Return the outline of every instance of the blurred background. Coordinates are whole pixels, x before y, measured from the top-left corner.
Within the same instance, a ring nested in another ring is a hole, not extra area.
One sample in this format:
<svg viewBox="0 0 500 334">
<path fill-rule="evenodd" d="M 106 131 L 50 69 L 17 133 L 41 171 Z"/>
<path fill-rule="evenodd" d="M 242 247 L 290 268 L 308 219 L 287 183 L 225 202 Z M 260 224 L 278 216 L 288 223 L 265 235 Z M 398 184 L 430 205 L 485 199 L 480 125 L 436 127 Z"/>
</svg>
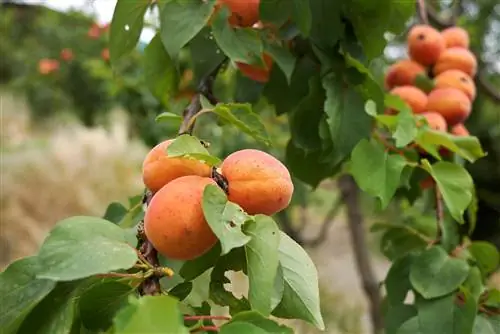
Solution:
<svg viewBox="0 0 500 334">
<path fill-rule="evenodd" d="M 165 110 L 180 114 L 194 92 L 192 64 L 181 56 L 181 78 L 177 95 L 166 105 L 155 99 L 142 80 L 141 52 L 152 37 L 158 23 L 154 12 L 147 13 L 147 23 L 136 51 L 115 73 L 109 67 L 108 32 L 115 0 L 3 1 L 0 10 L 0 120 L 1 126 L 0 265 L 3 269 L 12 260 L 35 253 L 49 230 L 58 220 L 75 215 L 103 215 L 110 202 L 127 203 L 128 198 L 142 194 L 141 169 L 142 160 L 150 148 L 161 140 L 174 136 L 180 124 L 155 122 L 155 116 Z M 315 190 L 294 179 L 296 190 L 292 205 L 275 217 L 283 229 L 306 248 L 318 267 L 323 310 L 329 333 L 368 333 L 369 323 L 368 308 L 356 267 L 343 206 L 336 183 L 333 179 L 324 182 Z M 477 81 L 478 95 L 471 115 L 466 124 L 472 134 L 479 138 L 488 156 L 467 167 L 477 184 L 478 216 L 474 239 L 491 241 L 500 249 L 500 6 L 496 0 L 428 1 L 429 21 L 439 29 L 454 23 L 467 29 L 471 37 L 471 47 L 480 63 Z M 255 111 L 261 114 L 275 145 L 269 151 L 282 160 L 289 136 L 287 115 L 276 117 L 273 109 L 261 95 L 261 87 L 249 84 L 231 66 L 216 83 L 216 95 L 222 100 L 252 102 Z M 265 149 L 234 129 L 216 126 L 213 119 L 202 117 L 197 127 L 198 136 L 211 142 L 212 153 L 223 157 L 237 149 L 249 147 Z M 408 219 L 424 221 L 429 219 L 418 203 L 411 207 L 402 200 L 381 213 L 374 199 L 362 195 L 359 203 L 367 231 L 373 223 Z M 382 281 L 389 266 L 387 259 L 398 250 L 384 243 L 384 233 L 367 233 L 367 242 L 376 278 Z M 371 68 L 381 83 L 386 66 L 406 55 L 405 36 L 397 36 L 387 35 L 389 43 L 383 56 L 372 62 Z M 314 333 L 311 328 L 302 324 L 299 333 Z M 491 284 L 500 285 L 498 275 L 492 275 Z"/>
</svg>

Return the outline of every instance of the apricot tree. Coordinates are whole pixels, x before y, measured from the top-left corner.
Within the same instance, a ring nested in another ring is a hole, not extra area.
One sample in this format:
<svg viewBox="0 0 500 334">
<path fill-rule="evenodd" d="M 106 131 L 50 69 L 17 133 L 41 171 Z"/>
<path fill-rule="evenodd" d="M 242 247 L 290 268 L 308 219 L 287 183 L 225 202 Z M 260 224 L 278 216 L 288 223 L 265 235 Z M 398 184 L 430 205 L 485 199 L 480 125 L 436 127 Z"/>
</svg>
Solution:
<svg viewBox="0 0 500 334">
<path fill-rule="evenodd" d="M 498 267 L 499 255 L 493 244 L 470 241 L 468 237 L 475 225 L 475 188 L 471 177 L 463 165 L 486 156 L 477 138 L 469 134 L 463 123 L 471 113 L 476 90 L 471 78 L 476 74 L 476 61 L 461 30 L 440 31 L 428 25 L 424 18 L 407 33 L 409 58 L 389 68 L 382 83 L 375 79 L 371 62 L 385 50 L 385 32 L 402 33 L 417 4 L 412 1 L 263 0 L 259 1 L 197 0 L 138 1 L 118 0 L 110 29 L 109 61 L 115 70 L 137 44 L 144 24 L 144 13 L 150 8 L 157 9 L 161 24 L 144 53 L 144 82 L 159 101 L 169 101 L 179 84 L 179 59 L 189 59 L 198 88 L 181 115 L 168 110 L 155 118 L 158 122 L 180 123 L 178 135 L 155 146 L 145 158 L 143 166 L 144 194 L 131 199 L 128 208 L 113 202 L 103 218 L 80 216 L 68 218 L 56 224 L 36 255 L 15 261 L 0 274 L 0 292 L 3 298 L 0 325 L 4 333 L 178 333 L 201 332 L 242 333 L 289 333 L 293 331 L 277 319 L 301 319 L 324 331 L 325 327 L 319 304 L 318 276 L 313 262 L 303 248 L 279 228 L 272 216 L 288 207 L 294 190 L 293 177 L 316 188 L 322 180 L 342 175 L 345 190 L 356 186 L 377 199 L 381 209 L 400 204 L 407 210 L 421 198 L 431 200 L 434 214 L 426 219 L 380 222 L 372 230 L 382 232 L 381 251 L 393 263 L 382 285 L 364 279 L 365 288 L 373 297 L 374 332 L 399 333 L 493 333 L 500 324 L 500 291 L 485 286 L 487 277 Z M 275 108 L 277 116 L 287 114 L 290 136 L 283 161 L 259 149 L 243 149 L 222 157 L 210 153 L 211 138 L 199 138 L 193 133 L 200 118 L 215 118 L 213 126 L 235 127 L 265 148 L 273 142 L 252 102 L 255 92 Z M 217 85 L 233 77 L 237 72 L 251 80 L 235 82 L 240 93 L 238 101 L 221 101 Z M 248 292 L 239 298 L 226 289 L 228 271 L 242 272 L 248 279 Z M 214 305 L 227 307 L 229 315 L 215 315 Z M 385 300 L 379 299 L 381 286 L 385 288 Z M 383 322 L 376 315 L 382 309 Z"/>
</svg>

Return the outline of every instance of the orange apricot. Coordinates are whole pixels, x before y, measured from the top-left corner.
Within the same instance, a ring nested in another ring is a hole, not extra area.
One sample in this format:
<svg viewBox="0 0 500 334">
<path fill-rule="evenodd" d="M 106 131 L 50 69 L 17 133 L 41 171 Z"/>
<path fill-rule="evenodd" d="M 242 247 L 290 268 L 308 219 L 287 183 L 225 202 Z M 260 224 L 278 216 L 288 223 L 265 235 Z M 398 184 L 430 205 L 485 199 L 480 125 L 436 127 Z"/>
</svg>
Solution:
<svg viewBox="0 0 500 334">
<path fill-rule="evenodd" d="M 401 86 L 393 88 L 390 92 L 390 94 L 398 96 L 407 103 L 407 104 L 412 110 L 416 114 L 424 112 L 427 104 L 427 95 L 423 91 L 416 87 L 412 86 Z M 395 112 L 391 110 L 387 113 L 391 114 Z"/>
<path fill-rule="evenodd" d="M 167 152 L 167 148 L 174 140 L 166 140 L 155 146 L 147 155 L 142 166 L 142 171 L 143 181 L 146 187 L 154 193 L 173 180 L 180 177 L 190 175 L 195 175 L 208 177 L 211 173 L 211 168 L 207 165 L 197 160 L 180 157 L 168 157 Z"/>
<path fill-rule="evenodd" d="M 470 134 L 468 130 L 465 126 L 464 124 L 460 123 L 458 124 L 457 124 L 450 129 L 450 133 L 456 136 L 462 136 L 460 137 L 470 136 Z"/>
<path fill-rule="evenodd" d="M 445 132 L 447 129 L 447 123 L 444 117 L 438 113 L 434 112 L 425 112 L 421 114 L 426 120 L 430 128 L 437 131 L 441 131 Z"/>
<path fill-rule="evenodd" d="M 440 88 L 432 91 L 428 96 L 427 110 L 439 113 L 444 117 L 449 126 L 453 126 L 459 123 L 463 123 L 470 115 L 472 107 L 471 102 L 465 93 L 455 88 Z"/>
<path fill-rule="evenodd" d="M 467 95 L 470 100 L 473 101 L 476 95 L 476 87 L 474 82 L 470 76 L 463 72 L 459 70 L 455 70 L 451 69 L 443 72 L 437 76 L 434 80 L 435 88 L 455 88 L 460 90 Z"/>
<path fill-rule="evenodd" d="M 439 31 L 428 25 L 421 24 L 413 26 L 410 30 L 407 37 L 408 51 L 411 59 L 423 65 L 428 66 L 433 65 L 438 59 L 445 48 L 445 41 Z"/>
<path fill-rule="evenodd" d="M 144 228 L 146 236 L 158 252 L 169 259 L 182 260 L 190 260 L 202 255 L 215 245 L 217 238 L 206 221 L 202 207 L 203 192 L 207 185 L 216 185 L 215 181 L 209 178 L 192 175 L 178 178 L 169 183 L 154 195 L 146 211 L 144 219 Z"/>
<path fill-rule="evenodd" d="M 229 23 L 233 26 L 248 27 L 252 26 L 259 21 L 260 11 L 259 13 L 260 0 L 217 0 L 216 11 L 222 4 L 228 7 L 232 15 L 229 18 Z"/>
<path fill-rule="evenodd" d="M 436 76 L 448 70 L 454 69 L 459 70 L 467 74 L 472 77 L 474 77 L 477 71 L 477 60 L 474 54 L 470 50 L 462 48 L 453 47 L 448 49 L 447 49 L 441 54 L 434 67 L 433 72 Z"/>
<path fill-rule="evenodd" d="M 384 81 L 386 89 L 391 89 L 397 86 L 413 85 L 416 77 L 421 74 L 425 75 L 426 73 L 425 68 L 417 62 L 407 59 L 401 60 L 391 65 L 386 72 Z"/>
<path fill-rule="evenodd" d="M 244 149 L 230 154 L 223 162 L 221 166 L 221 174 L 228 180 L 228 199 L 233 202 L 239 205 L 249 214 L 262 214 L 271 215 L 286 208 L 290 203 L 294 188 L 289 171 L 280 161 L 267 153 L 259 150 L 251 149 Z"/>
<path fill-rule="evenodd" d="M 268 81 L 269 79 L 270 72 L 272 68 L 273 62 L 271 56 L 265 53 L 263 56 L 264 64 L 265 62 L 265 67 L 260 67 L 256 65 L 252 65 L 239 62 L 236 62 L 236 65 L 243 75 L 255 81 L 264 83 Z"/>
<path fill-rule="evenodd" d="M 465 48 L 469 48 L 469 36 L 468 32 L 464 29 L 460 27 L 450 27 L 440 32 L 443 37 L 445 42 L 446 48 L 457 47 Z"/>
</svg>

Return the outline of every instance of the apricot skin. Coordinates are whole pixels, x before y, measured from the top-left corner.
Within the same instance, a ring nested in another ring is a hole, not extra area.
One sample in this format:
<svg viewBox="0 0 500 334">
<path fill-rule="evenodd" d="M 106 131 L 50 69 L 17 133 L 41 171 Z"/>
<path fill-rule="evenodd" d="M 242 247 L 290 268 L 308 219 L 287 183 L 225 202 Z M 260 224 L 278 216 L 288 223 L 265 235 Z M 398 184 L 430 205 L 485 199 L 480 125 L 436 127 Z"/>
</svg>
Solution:
<svg viewBox="0 0 500 334">
<path fill-rule="evenodd" d="M 216 11 L 221 5 L 225 5 L 230 9 L 231 15 L 229 18 L 229 23 L 233 26 L 250 27 L 259 21 L 259 10 L 260 0 L 217 0 Z"/>
<path fill-rule="evenodd" d="M 440 88 L 432 91 L 428 96 L 428 101 L 426 109 L 429 111 L 437 112 L 443 116 L 447 122 L 449 126 L 453 126 L 459 123 L 463 123 L 467 119 L 471 112 L 471 103 L 466 94 L 456 88 Z"/>
<path fill-rule="evenodd" d="M 202 255 L 215 245 L 217 238 L 206 221 L 203 212 L 202 205 L 203 191 L 207 185 L 216 185 L 215 181 L 209 178 L 191 175 L 178 178 L 169 183 L 154 195 L 147 209 L 144 220 L 145 235 L 159 253 L 170 259 L 181 260 L 190 260 Z"/>
<path fill-rule="evenodd" d="M 385 76 L 385 87 L 389 90 L 393 88 L 398 86 L 402 86 L 413 85 L 416 77 L 420 74 L 426 75 L 425 68 L 417 62 L 407 59 L 396 62 L 391 65 L 388 69 Z"/>
<path fill-rule="evenodd" d="M 228 190 L 228 199 L 233 202 L 239 205 L 249 214 L 262 214 L 271 215 L 286 208 L 290 203 L 294 188 L 289 171 L 281 162 L 272 156 L 264 152 L 253 149 L 244 149 L 230 154 L 223 162 L 221 166 L 221 173 L 227 180 L 229 185 Z"/>
<path fill-rule="evenodd" d="M 461 124 L 457 124 L 450 129 L 450 133 L 456 136 L 462 136 L 460 137 L 470 136 L 470 134 L 468 130 L 464 125 L 460 123 Z"/>
<path fill-rule="evenodd" d="M 455 88 L 460 90 L 467 95 L 471 102 L 475 99 L 476 95 L 476 87 L 474 82 L 470 76 L 463 72 L 459 70 L 447 70 L 438 75 L 434 80 L 435 88 Z"/>
<path fill-rule="evenodd" d="M 411 59 L 425 66 L 429 66 L 434 64 L 440 56 L 440 54 L 445 50 L 445 41 L 439 31 L 428 25 L 423 25 L 421 24 L 413 26 L 410 30 L 407 37 L 408 51 Z"/>
<path fill-rule="evenodd" d="M 444 132 L 447 130 L 447 123 L 444 117 L 438 113 L 434 112 L 426 112 L 421 114 L 427 121 L 428 124 L 431 129 Z"/>
<path fill-rule="evenodd" d="M 266 67 L 259 67 L 255 65 L 252 65 L 239 62 L 236 62 L 236 65 L 243 75 L 255 81 L 264 83 L 268 81 L 269 79 L 270 72 L 272 68 L 273 62 L 272 58 L 267 54 L 263 54 L 263 59 Z"/>
<path fill-rule="evenodd" d="M 433 69 L 433 72 L 436 76 L 446 71 L 451 69 L 460 70 L 465 73 L 469 75 L 470 77 L 474 77 L 477 71 L 477 60 L 473 53 L 467 49 L 454 47 L 445 50 L 440 56 L 435 65 Z"/>
<path fill-rule="evenodd" d="M 464 29 L 460 27 L 452 27 L 442 30 L 441 34 L 445 41 L 446 48 L 457 47 L 465 48 L 469 48 L 469 36 L 468 32 Z"/>
<path fill-rule="evenodd" d="M 154 193 L 173 180 L 180 177 L 190 175 L 195 175 L 208 177 L 211 173 L 211 168 L 207 165 L 199 161 L 187 158 L 169 157 L 166 152 L 167 148 L 173 140 L 167 140 L 155 146 L 147 155 L 143 163 L 142 170 L 143 181 L 146 187 Z"/>
<path fill-rule="evenodd" d="M 422 91 L 416 87 L 412 86 L 401 86 L 393 88 L 390 92 L 390 94 L 398 96 L 404 101 L 405 101 L 412 110 L 416 114 L 424 112 L 427 104 L 427 95 Z M 391 110 L 389 110 L 388 114 L 395 113 Z"/>
</svg>

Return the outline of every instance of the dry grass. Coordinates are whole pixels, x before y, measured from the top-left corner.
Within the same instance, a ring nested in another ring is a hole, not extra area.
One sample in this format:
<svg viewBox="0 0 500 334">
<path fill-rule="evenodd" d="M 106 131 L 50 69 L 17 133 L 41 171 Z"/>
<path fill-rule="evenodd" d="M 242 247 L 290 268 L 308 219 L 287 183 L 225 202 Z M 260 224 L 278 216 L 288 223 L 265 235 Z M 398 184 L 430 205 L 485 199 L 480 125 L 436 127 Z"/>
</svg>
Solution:
<svg viewBox="0 0 500 334">
<path fill-rule="evenodd" d="M 75 122 L 66 122 L 53 127 L 48 131 L 41 132 L 33 129 L 24 104 L 6 94 L 1 94 L 1 153 L 0 238 L 2 246 L 0 261 L 2 267 L 14 259 L 34 253 L 54 223 L 63 218 L 74 215 L 102 215 L 108 203 L 117 200 L 121 201 L 141 191 L 140 166 L 147 149 L 141 144 L 128 138 L 126 122 L 123 117 L 116 117 L 109 129 L 99 128 L 87 129 Z"/>
</svg>

